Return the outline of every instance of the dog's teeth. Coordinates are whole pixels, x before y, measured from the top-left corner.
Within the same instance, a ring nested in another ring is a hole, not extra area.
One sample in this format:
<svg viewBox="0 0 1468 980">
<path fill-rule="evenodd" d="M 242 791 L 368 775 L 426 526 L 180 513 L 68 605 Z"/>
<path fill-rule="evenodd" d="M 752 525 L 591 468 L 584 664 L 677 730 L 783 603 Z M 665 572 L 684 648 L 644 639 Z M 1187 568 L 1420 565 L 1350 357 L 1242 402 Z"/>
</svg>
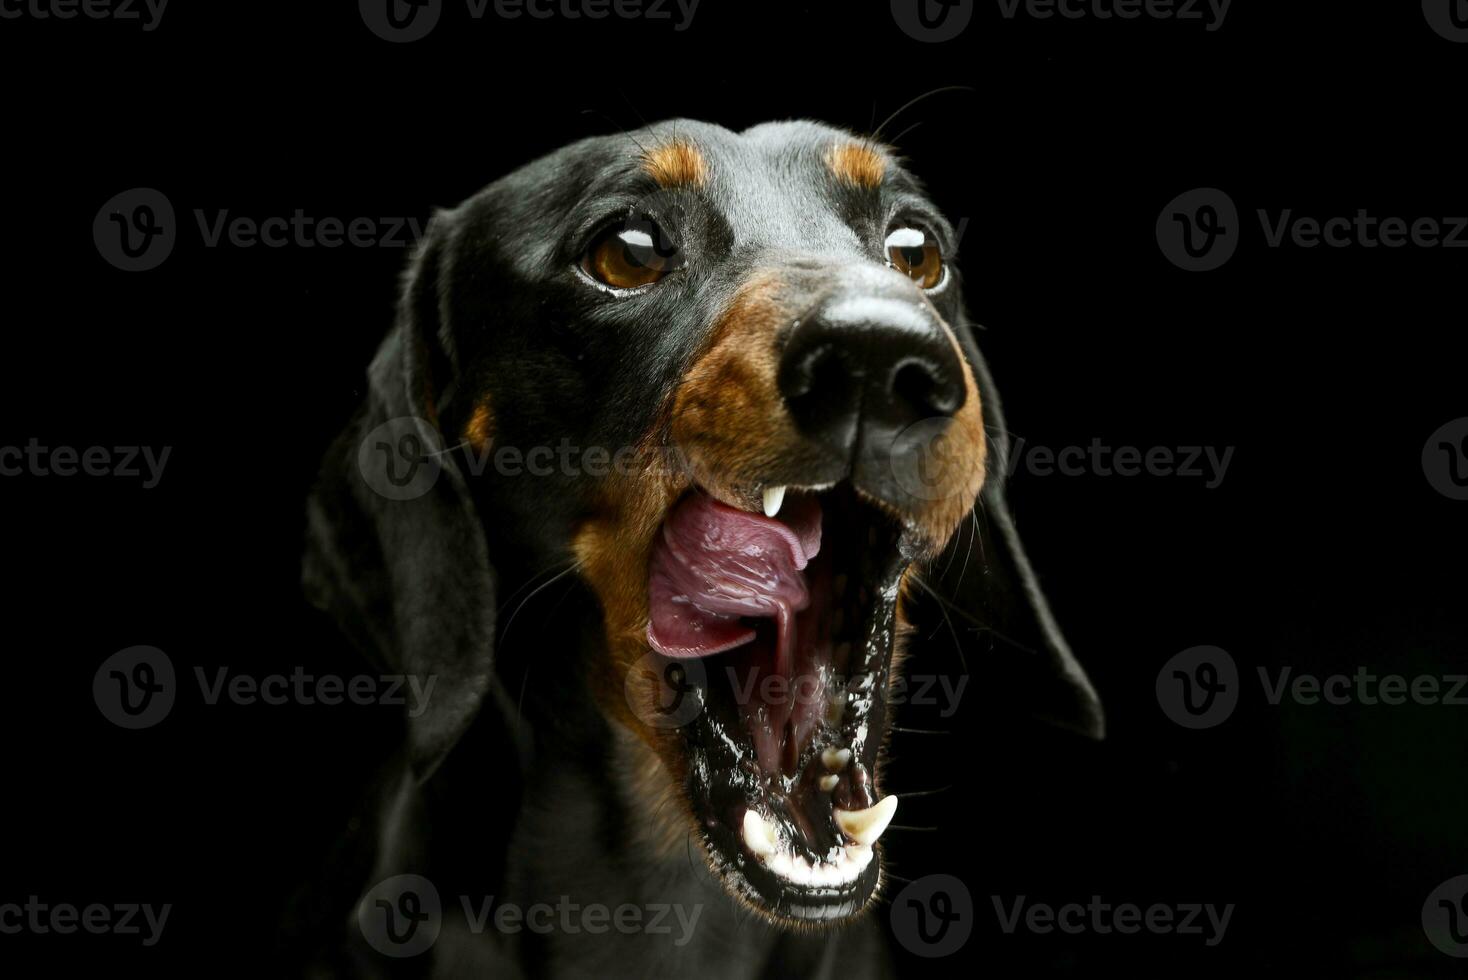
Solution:
<svg viewBox="0 0 1468 980">
<path fill-rule="evenodd" d="M 871 807 L 854 811 L 835 808 L 833 812 L 836 823 L 845 834 L 858 844 L 869 846 L 879 838 L 890 822 L 895 812 L 897 801 L 897 796 L 887 796 Z"/>
<path fill-rule="evenodd" d="M 778 841 L 774 826 L 753 809 L 747 809 L 743 821 L 743 838 L 746 845 L 753 854 L 767 857 L 775 852 Z"/>
<path fill-rule="evenodd" d="M 822 751 L 821 760 L 826 769 L 832 772 L 839 772 L 845 768 L 851 759 L 851 750 L 847 748 L 836 749 L 828 748 Z"/>
<path fill-rule="evenodd" d="M 786 486 L 766 486 L 763 491 L 763 507 L 765 515 L 772 518 L 777 515 L 782 505 L 786 490 Z"/>
<path fill-rule="evenodd" d="M 824 792 L 829 792 L 833 791 L 839 781 L 839 775 L 835 774 L 828 774 L 821 777 L 819 781 L 819 787 Z"/>
<path fill-rule="evenodd" d="M 839 728 L 846 708 L 846 699 L 845 692 L 839 689 L 828 698 L 825 709 L 824 716 L 827 725 L 833 728 Z"/>
</svg>

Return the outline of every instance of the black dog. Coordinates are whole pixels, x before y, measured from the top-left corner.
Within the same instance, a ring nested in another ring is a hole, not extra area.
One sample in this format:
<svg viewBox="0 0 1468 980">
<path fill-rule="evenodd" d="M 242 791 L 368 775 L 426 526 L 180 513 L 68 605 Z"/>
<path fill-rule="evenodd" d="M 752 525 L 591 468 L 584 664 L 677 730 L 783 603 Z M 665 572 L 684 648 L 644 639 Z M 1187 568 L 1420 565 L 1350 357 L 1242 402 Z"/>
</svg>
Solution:
<svg viewBox="0 0 1468 980">
<path fill-rule="evenodd" d="M 685 120 L 573 144 L 504 178 L 433 222 L 406 278 L 397 324 L 372 364 L 368 402 L 328 456 L 311 509 L 305 580 L 309 594 L 383 668 L 435 678 L 429 709 L 408 721 L 405 759 L 375 820 L 360 830 L 373 855 L 348 886 L 356 896 L 377 885 L 354 915 L 354 974 L 404 963 L 431 975 L 749 977 L 772 971 L 850 977 L 887 972 L 882 933 L 865 915 L 883 886 L 883 833 L 898 802 L 884 792 L 882 762 L 896 657 L 930 657 L 936 644 L 960 644 L 986 687 L 1084 733 L 1100 735 L 1099 704 L 1052 622 L 1016 536 L 998 479 L 1007 449 L 999 403 L 962 308 L 952 229 L 887 147 L 816 123 L 767 124 L 740 133 Z M 428 953 L 398 962 L 363 944 L 373 914 L 428 918 L 422 896 L 382 895 L 408 872 L 429 881 L 442 909 Z M 984 629 L 934 630 L 946 610 L 957 610 Z M 561 911 L 539 929 L 530 912 L 548 906 Z"/>
</svg>

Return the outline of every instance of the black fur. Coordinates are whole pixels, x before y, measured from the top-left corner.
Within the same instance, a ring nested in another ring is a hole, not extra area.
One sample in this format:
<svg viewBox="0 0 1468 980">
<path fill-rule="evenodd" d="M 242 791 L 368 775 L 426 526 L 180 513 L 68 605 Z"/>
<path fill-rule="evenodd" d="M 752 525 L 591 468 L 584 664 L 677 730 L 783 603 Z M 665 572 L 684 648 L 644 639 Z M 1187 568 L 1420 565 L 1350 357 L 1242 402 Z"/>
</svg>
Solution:
<svg viewBox="0 0 1468 980">
<path fill-rule="evenodd" d="M 831 182 L 820 152 L 838 132 L 812 123 L 770 124 L 739 134 L 706 124 L 682 121 L 576 143 L 495 182 L 457 208 L 436 215 L 406 277 L 396 325 L 371 365 L 368 402 L 328 454 L 311 507 L 304 580 L 308 593 L 382 669 L 438 677 L 430 710 L 408 723 L 404 754 L 387 768 L 376 813 L 356 835 L 370 857 L 347 864 L 330 924 L 347 927 L 345 944 L 329 947 L 321 966 L 347 974 L 742 977 L 774 972 L 850 977 L 886 972 L 879 919 L 844 927 L 838 943 L 827 933 L 782 933 L 739 910 L 691 850 L 672 864 L 650 862 L 633 841 L 648 814 L 616 779 L 623 736 L 591 704 L 582 667 L 602 644 L 596 601 L 572 575 L 558 580 L 522 609 L 522 601 L 568 563 L 570 530 L 596 491 L 595 478 L 564 474 L 517 480 L 475 473 L 461 449 L 437 457 L 442 470 L 430 493 L 408 501 L 385 500 L 365 484 L 356 461 L 364 436 L 392 418 L 436 418 L 444 445 L 457 445 L 478 393 L 493 390 L 495 441 L 514 446 L 627 446 L 644 433 L 738 283 L 773 248 L 879 259 L 885 223 L 898 210 L 921 215 L 953 253 L 953 231 L 905 171 L 890 175 L 878 202 Z M 1102 717 L 1094 694 L 1054 626 L 1014 533 L 1000 480 L 1007 440 L 996 394 L 954 287 L 937 302 L 977 371 L 993 459 L 979 510 L 978 535 L 957 534 L 954 546 L 973 553 L 935 561 L 936 587 L 994 633 L 943 633 L 919 624 L 916 643 L 963 642 L 978 686 L 997 688 L 1057 723 L 1099 736 Z M 579 903 L 699 902 L 705 909 L 694 940 L 678 948 L 643 935 L 472 935 L 456 900 L 460 894 L 528 904 L 566 894 Z M 595 230 L 638 200 L 675 212 L 690 264 L 687 274 L 631 301 L 610 301 L 571 270 Z M 379 879 L 409 871 L 428 876 L 445 900 L 444 931 L 430 953 L 401 962 L 375 954 L 356 933 L 351 901 Z M 639 167 L 640 145 L 676 132 L 704 147 L 717 178 L 706 191 L 659 192 Z M 919 616 L 941 614 L 925 600 Z"/>
</svg>

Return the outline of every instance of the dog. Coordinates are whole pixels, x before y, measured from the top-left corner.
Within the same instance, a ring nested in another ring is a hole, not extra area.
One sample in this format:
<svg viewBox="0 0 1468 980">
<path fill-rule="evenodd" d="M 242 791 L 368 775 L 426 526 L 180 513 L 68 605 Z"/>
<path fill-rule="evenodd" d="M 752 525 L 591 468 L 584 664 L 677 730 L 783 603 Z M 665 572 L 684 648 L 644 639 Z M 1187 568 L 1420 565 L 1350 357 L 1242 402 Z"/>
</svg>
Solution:
<svg viewBox="0 0 1468 980">
<path fill-rule="evenodd" d="M 354 825 L 361 853 L 342 875 L 346 938 L 323 969 L 356 975 L 734 977 L 887 975 L 893 962 L 880 920 L 869 914 L 884 889 L 887 830 L 900 800 L 884 790 L 890 694 L 903 666 L 954 644 L 993 697 L 1092 737 L 1103 731 L 1098 696 L 1056 627 L 1016 533 L 1000 480 L 1009 446 L 999 401 L 963 306 L 954 231 L 891 146 L 816 122 L 773 122 L 741 131 L 684 119 L 571 143 L 433 217 L 404 277 L 396 323 L 371 364 L 366 403 L 327 454 L 308 508 L 305 592 L 382 669 L 435 680 L 427 709 L 405 721 L 402 757 L 389 761 L 370 813 Z M 438 902 L 430 945 L 415 957 L 384 955 L 366 923 L 375 914 L 427 917 L 421 894 L 400 908 L 373 888 L 428 882 Z M 605 909 L 600 929 L 576 911 L 536 929 L 533 909 Z M 951 611 L 978 628 L 941 629 Z"/>
</svg>

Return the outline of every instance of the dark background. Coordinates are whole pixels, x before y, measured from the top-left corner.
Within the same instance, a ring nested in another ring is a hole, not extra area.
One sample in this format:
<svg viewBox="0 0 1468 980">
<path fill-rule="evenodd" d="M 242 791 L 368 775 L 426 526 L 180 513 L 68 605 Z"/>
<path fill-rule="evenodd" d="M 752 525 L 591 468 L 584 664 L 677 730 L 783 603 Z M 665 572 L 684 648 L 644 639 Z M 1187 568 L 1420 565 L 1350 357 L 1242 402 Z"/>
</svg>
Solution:
<svg viewBox="0 0 1468 980">
<path fill-rule="evenodd" d="M 1460 143 L 1468 48 L 1435 35 L 1417 5 L 1234 4 L 1216 33 L 1196 22 L 1003 19 L 985 2 L 957 41 L 921 44 L 897 29 L 886 4 L 702 2 L 692 23 L 469 20 L 457 3 L 427 40 L 391 45 L 368 33 L 353 4 L 175 4 L 152 33 L 120 22 L 0 20 L 0 77 L 6 97 L 5 382 L 0 388 L 0 444 L 173 446 L 160 486 L 113 478 L 0 478 L 10 631 L 0 727 L 7 758 L 0 901 L 172 903 L 158 946 L 122 936 L 0 936 L 0 962 L 272 976 L 282 899 L 315 872 L 395 732 L 392 708 L 212 706 L 185 696 L 160 726 L 130 733 L 104 720 L 89 694 L 96 667 L 117 649 L 144 643 L 166 650 L 191 691 L 193 671 L 355 673 L 363 667 L 298 596 L 303 501 L 321 452 L 363 394 L 363 369 L 388 325 L 403 249 L 204 248 L 192 209 L 249 216 L 423 217 L 569 139 L 679 115 L 740 127 L 773 118 L 814 117 L 862 131 L 930 88 L 968 86 L 926 99 L 888 127 L 915 168 L 951 219 L 969 221 L 958 258 L 1014 433 L 1032 444 L 1236 447 L 1221 487 L 1181 477 L 1015 476 L 1010 497 L 1057 614 L 1106 703 L 1112 737 L 1098 747 L 961 713 L 948 736 L 899 736 L 897 767 L 909 787 L 955 785 L 904 810 L 903 823 L 941 828 L 892 836 L 898 875 L 957 874 L 974 896 L 975 934 L 945 968 L 976 966 L 994 976 L 1073 974 L 1104 967 L 1135 976 L 1458 976 L 1462 965 L 1429 946 L 1418 918 L 1429 891 L 1468 868 L 1468 707 L 1268 705 L 1253 671 L 1461 674 L 1468 507 L 1433 490 L 1419 460 L 1429 434 L 1467 412 L 1461 351 L 1464 250 L 1265 248 L 1254 209 L 1417 218 L 1467 214 Z M 1003 934 L 990 900 L 1236 903 L 1225 941 L 1209 949 L 1200 937 Z M 1160 254 L 1153 224 L 1173 196 L 1200 185 L 1225 189 L 1245 217 L 1240 251 L 1217 272 L 1185 273 Z M 92 243 L 92 218 L 111 195 L 139 185 L 163 190 L 179 213 L 179 245 L 158 270 L 127 274 L 105 263 Z M 1239 710 L 1216 729 L 1185 731 L 1160 711 L 1153 683 L 1168 657 L 1202 643 L 1229 650 L 1245 677 Z"/>
</svg>

